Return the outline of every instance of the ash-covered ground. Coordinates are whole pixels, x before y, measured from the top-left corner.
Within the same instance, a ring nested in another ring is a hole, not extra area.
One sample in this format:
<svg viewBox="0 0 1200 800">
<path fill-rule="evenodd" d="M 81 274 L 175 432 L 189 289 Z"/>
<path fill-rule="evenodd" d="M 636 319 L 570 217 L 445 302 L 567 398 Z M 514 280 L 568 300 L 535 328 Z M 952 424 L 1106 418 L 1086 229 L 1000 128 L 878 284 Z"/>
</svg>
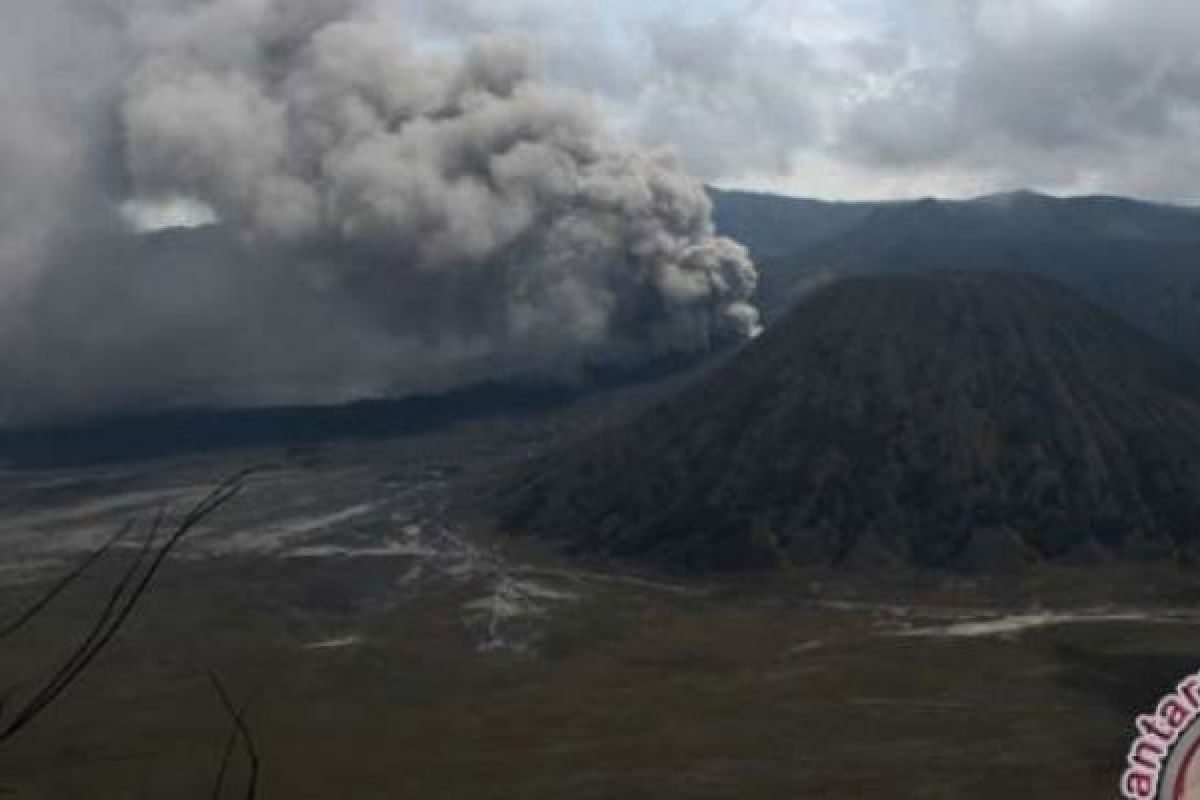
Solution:
<svg viewBox="0 0 1200 800">
<path fill-rule="evenodd" d="M 19 798 L 207 796 L 230 725 L 205 676 L 212 670 L 243 703 L 263 760 L 259 797 L 274 798 L 630 798 L 855 797 L 920 798 L 1092 798 L 1112 795 L 1136 714 L 1195 666 L 1199 592 L 1188 574 L 1160 568 L 1121 566 L 1060 567 L 995 579 L 893 571 L 876 574 L 819 571 L 750 577 L 678 577 L 611 564 L 574 562 L 526 541 L 500 538 L 470 513 L 472 495 L 512 463 L 602 421 L 608 402 L 531 418 L 466 424 L 441 433 L 392 439 L 225 452 L 134 463 L 6 472 L 0 478 L 0 609 L 8 619 L 127 520 L 148 521 L 163 507 L 179 513 L 227 474 L 256 465 L 243 493 L 190 534 L 164 569 L 127 629 L 80 683 L 0 756 L 0 791 Z M 20 691 L 58 662 L 84 630 L 137 544 L 133 537 L 5 647 L 0 678 Z"/>
</svg>

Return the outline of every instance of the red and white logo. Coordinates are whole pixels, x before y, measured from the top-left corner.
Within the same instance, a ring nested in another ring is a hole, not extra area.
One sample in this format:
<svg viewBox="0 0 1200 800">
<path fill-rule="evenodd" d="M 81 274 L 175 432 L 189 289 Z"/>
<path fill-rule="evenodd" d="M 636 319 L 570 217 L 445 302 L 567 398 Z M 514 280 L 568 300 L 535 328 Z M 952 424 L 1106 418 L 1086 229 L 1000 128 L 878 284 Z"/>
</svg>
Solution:
<svg viewBox="0 0 1200 800">
<path fill-rule="evenodd" d="M 1183 679 L 1172 692 L 1163 697 L 1153 712 L 1138 716 L 1135 724 L 1137 736 L 1130 748 L 1127 758 L 1127 768 L 1121 779 L 1121 795 L 1128 800 L 1200 800 L 1200 672 Z"/>
</svg>

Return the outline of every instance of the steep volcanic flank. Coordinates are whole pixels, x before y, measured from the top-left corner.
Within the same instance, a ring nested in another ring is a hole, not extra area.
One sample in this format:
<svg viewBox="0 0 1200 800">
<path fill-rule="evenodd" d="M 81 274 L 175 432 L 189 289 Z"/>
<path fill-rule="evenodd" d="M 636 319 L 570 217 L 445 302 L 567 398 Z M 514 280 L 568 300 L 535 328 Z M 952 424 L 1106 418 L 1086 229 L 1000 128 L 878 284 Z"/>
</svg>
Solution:
<svg viewBox="0 0 1200 800">
<path fill-rule="evenodd" d="M 572 552 L 647 559 L 674 568 L 746 568 L 787 563 L 864 565 L 901 561 L 923 565 L 993 569 L 1045 558 L 1097 558 L 1108 554 L 1189 557 L 1200 528 L 1200 381 L 1193 367 L 1118 320 L 1057 285 L 1033 277 L 986 273 L 850 279 L 819 290 L 737 357 L 668 401 L 619 427 L 529 466 L 505 504 L 504 527 L 563 541 Z"/>
</svg>

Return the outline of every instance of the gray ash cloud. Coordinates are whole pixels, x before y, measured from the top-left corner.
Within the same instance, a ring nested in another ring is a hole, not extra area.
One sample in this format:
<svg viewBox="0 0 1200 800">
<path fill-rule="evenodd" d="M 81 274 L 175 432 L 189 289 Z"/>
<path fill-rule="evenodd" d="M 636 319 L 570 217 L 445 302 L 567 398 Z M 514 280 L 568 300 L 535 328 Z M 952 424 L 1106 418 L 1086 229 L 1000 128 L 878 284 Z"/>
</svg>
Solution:
<svg viewBox="0 0 1200 800">
<path fill-rule="evenodd" d="M 0 87 L 0 212 L 0 377 L 0 419 L 10 424 L 178 403 L 322 402 L 435 390 L 528 371 L 568 371 L 591 362 L 632 362 L 755 334 L 759 324 L 751 300 L 757 275 L 743 248 L 714 234 L 708 197 L 668 155 L 646 151 L 610 132 L 582 97 L 540 82 L 529 45 L 514 37 L 478 39 L 465 49 L 416 45 L 406 37 L 401 20 L 370 4 L 332 1 L 230 0 L 114 3 L 63 0 L 21 12 L 0 38 L 7 75 Z M 142 219 L 180 206 L 201 210 L 218 224 L 184 233 L 131 234 L 119 211 Z"/>
</svg>

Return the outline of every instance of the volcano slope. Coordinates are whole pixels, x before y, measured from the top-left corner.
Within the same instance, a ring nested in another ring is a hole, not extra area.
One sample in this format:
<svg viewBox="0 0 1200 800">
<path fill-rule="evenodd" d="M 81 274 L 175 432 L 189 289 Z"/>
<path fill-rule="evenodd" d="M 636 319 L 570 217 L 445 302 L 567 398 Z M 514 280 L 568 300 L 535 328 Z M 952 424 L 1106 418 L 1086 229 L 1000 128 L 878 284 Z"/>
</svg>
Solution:
<svg viewBox="0 0 1200 800">
<path fill-rule="evenodd" d="M 1093 560 L 1114 557 L 1192 559 L 1200 541 L 1200 379 L 1191 363 L 1164 350 L 1147 336 L 1054 283 L 1025 275 L 1000 273 L 938 274 L 847 279 L 820 289 L 741 353 L 660 404 L 599 434 L 524 465 L 501 503 L 501 527 L 558 541 L 574 554 L 644 560 L 672 570 L 758 569 L 788 564 L 869 567 L 897 564 L 981 571 L 1013 569 L 1038 560 Z"/>
</svg>

